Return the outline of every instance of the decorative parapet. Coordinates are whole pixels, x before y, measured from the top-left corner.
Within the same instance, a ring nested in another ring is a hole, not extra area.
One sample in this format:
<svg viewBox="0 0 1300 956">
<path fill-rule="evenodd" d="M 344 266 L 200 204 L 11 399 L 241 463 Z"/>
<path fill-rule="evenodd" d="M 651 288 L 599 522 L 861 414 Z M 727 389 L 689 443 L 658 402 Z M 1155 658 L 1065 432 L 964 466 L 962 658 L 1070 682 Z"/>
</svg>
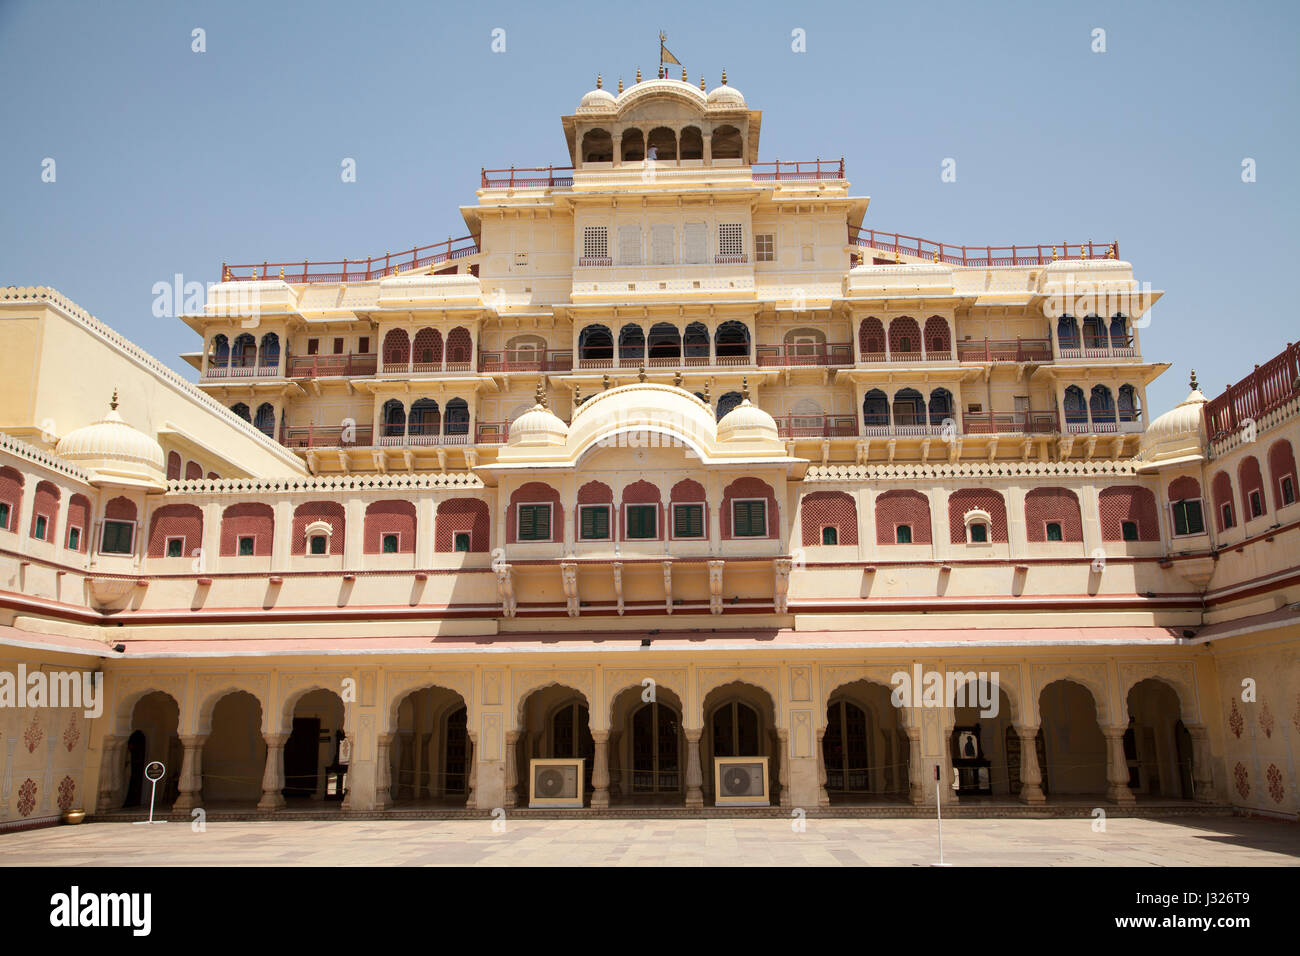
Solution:
<svg viewBox="0 0 1300 956">
<path fill-rule="evenodd" d="M 1244 423 L 1237 428 L 1211 439 L 1209 446 L 1209 458 L 1213 460 L 1228 454 L 1244 444 L 1248 443 L 1250 429 Z M 1284 422 L 1300 413 L 1300 392 L 1295 397 L 1266 413 L 1254 422 L 1254 432 L 1255 436 Z"/>
<path fill-rule="evenodd" d="M 301 468 L 301 461 L 292 453 L 173 370 L 57 291 L 47 287 L 26 287 L 8 286 L 0 289 L 0 305 L 10 302 L 46 302 L 83 326 L 91 333 L 130 358 L 184 395 L 220 417 L 225 424 L 238 429 L 245 435 L 282 460 L 296 468 Z"/>
<path fill-rule="evenodd" d="M 211 479 L 169 480 L 168 495 L 188 494 L 205 495 L 267 493 L 301 493 L 391 490 L 483 489 L 485 485 L 476 474 L 465 472 L 450 473 L 426 473 L 402 475 L 377 474 L 323 475 L 298 478 L 263 479 Z"/>
<path fill-rule="evenodd" d="M 45 450 L 41 449 L 7 433 L 0 433 L 0 452 L 7 452 L 32 463 L 46 468 L 88 485 L 91 480 L 88 473 Z"/>
<path fill-rule="evenodd" d="M 1011 461 L 1003 462 L 917 463 L 811 466 L 805 475 L 804 482 L 923 480 L 961 478 L 1009 479 L 1043 477 L 1090 477 L 1101 476 L 1132 477 L 1137 473 L 1135 464 L 1129 460 L 1102 460 L 1098 461 L 1062 462 Z"/>
</svg>

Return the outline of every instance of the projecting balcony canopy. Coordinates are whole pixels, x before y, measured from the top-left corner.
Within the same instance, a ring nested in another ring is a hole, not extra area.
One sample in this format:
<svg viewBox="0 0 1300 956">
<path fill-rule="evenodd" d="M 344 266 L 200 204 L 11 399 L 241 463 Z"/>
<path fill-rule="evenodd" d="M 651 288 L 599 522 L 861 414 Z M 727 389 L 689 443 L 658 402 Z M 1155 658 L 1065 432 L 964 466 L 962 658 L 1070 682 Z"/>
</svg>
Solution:
<svg viewBox="0 0 1300 956">
<path fill-rule="evenodd" d="M 745 400 L 719 421 L 710 406 L 688 391 L 669 385 L 640 382 L 596 392 L 577 408 L 568 427 L 539 405 L 519 418 L 511 430 L 509 441 L 500 451 L 496 462 L 476 469 L 489 484 L 501 473 L 537 470 L 574 470 L 589 452 L 605 447 L 684 447 L 705 466 L 770 465 L 780 466 L 793 476 L 801 475 L 808 461 L 788 456 L 773 418 Z"/>
</svg>

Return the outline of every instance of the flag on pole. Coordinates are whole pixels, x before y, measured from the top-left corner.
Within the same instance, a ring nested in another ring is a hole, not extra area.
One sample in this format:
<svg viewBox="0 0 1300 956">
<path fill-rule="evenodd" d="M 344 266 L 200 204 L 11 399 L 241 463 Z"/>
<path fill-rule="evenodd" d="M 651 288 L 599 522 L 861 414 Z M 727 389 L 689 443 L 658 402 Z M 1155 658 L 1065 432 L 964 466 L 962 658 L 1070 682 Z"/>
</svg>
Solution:
<svg viewBox="0 0 1300 956">
<path fill-rule="evenodd" d="M 660 60 L 661 64 L 673 64 L 680 65 L 680 61 L 665 47 L 666 34 L 661 32 L 660 36 L 661 52 L 661 56 Z"/>
</svg>

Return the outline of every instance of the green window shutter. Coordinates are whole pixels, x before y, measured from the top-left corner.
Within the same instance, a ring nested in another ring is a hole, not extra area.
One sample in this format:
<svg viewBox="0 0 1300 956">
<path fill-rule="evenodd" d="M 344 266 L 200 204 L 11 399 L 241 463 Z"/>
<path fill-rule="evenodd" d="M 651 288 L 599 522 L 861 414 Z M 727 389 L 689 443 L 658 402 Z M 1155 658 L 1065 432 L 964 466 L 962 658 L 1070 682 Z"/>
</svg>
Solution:
<svg viewBox="0 0 1300 956">
<path fill-rule="evenodd" d="M 519 526 L 518 539 L 522 541 L 548 541 L 551 536 L 551 520 L 550 505 L 524 505 L 519 508 Z"/>
<path fill-rule="evenodd" d="M 765 521 L 765 511 L 766 501 L 744 501 L 742 502 L 733 502 L 733 536 L 762 536 L 766 534 Z"/>
<path fill-rule="evenodd" d="M 628 505 L 627 510 L 627 517 L 628 537 L 635 539 L 650 539 L 656 537 L 656 519 L 657 505 Z"/>
<path fill-rule="evenodd" d="M 681 538 L 696 538 L 703 537 L 703 506 L 698 504 L 681 504 L 674 506 L 674 537 Z"/>
<path fill-rule="evenodd" d="M 609 506 L 584 506 L 581 511 L 580 524 L 580 537 L 585 540 L 607 540 L 609 536 Z"/>
</svg>

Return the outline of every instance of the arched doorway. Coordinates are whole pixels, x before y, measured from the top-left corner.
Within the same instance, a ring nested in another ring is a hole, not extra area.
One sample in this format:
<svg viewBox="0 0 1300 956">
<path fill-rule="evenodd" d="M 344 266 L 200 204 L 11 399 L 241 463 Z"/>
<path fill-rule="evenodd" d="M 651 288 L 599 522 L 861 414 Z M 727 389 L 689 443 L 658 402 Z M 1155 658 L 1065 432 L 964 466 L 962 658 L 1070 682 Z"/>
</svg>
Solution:
<svg viewBox="0 0 1300 956">
<path fill-rule="evenodd" d="M 682 706 L 678 696 L 666 687 L 654 686 L 653 699 L 647 700 L 644 688 L 638 685 L 626 689 L 615 698 L 612 710 L 610 741 L 610 790 L 612 802 L 661 805 L 683 805 L 685 796 L 685 764 L 686 744 L 682 726 Z"/>
<path fill-rule="evenodd" d="M 1043 758 L 1040 763 L 1045 781 L 1050 780 L 1053 795 L 1105 794 L 1107 790 L 1107 746 L 1098 721 L 1096 700 L 1089 689 L 1074 681 L 1063 679 L 1048 684 L 1040 693 L 1039 708 L 1043 746 Z"/>
<path fill-rule="evenodd" d="M 1019 738 L 1015 734 L 1011 701 L 1006 692 L 990 681 L 980 684 L 966 684 L 963 706 L 954 707 L 954 721 L 949 743 L 952 765 L 957 771 L 957 797 L 991 796 L 1008 798 L 1019 792 L 1021 761 L 1010 759 L 1008 745 L 1009 739 L 1014 738 L 1015 754 L 1019 753 Z M 996 703 L 996 709 L 981 706 L 981 702 Z"/>
<path fill-rule="evenodd" d="M 1127 706 L 1130 719 L 1124 742 L 1126 760 L 1129 767 L 1129 787 L 1135 795 L 1171 799 L 1194 799 L 1191 739 L 1181 719 L 1181 705 L 1178 693 L 1167 682 L 1149 677 L 1134 684 L 1127 694 Z"/>
<path fill-rule="evenodd" d="M 832 804 L 848 804 L 909 798 L 908 758 L 909 748 L 908 739 L 900 721 L 900 711 L 890 702 L 890 688 L 870 681 L 860 680 L 835 688 L 828 703 L 821 755 L 825 778 L 824 787 Z"/>
<path fill-rule="evenodd" d="M 742 682 L 734 682 L 712 690 L 704 700 L 705 727 L 701 743 L 705 802 L 714 798 L 714 757 L 768 757 L 769 790 L 773 805 L 779 804 L 780 744 L 775 729 L 775 708 L 768 692 L 757 686 Z"/>
<path fill-rule="evenodd" d="M 261 797 L 267 750 L 262 731 L 262 707 L 257 697 L 245 691 L 232 691 L 221 697 L 211 709 L 210 731 L 205 740 L 201 761 L 202 779 L 201 793 L 205 805 L 217 802 L 256 804 Z"/>
<path fill-rule="evenodd" d="M 316 689 L 308 692 L 298 699 L 291 714 L 291 733 L 285 744 L 283 757 L 285 785 L 282 794 L 287 799 L 325 800 L 326 796 L 326 768 L 336 763 L 344 735 L 345 708 L 339 695 L 328 689 Z M 342 794 L 328 795 L 341 800 Z"/>
<path fill-rule="evenodd" d="M 521 702 L 519 725 L 522 731 L 516 756 L 517 764 L 518 806 L 528 805 L 530 763 L 531 759 L 578 758 L 584 759 L 584 803 L 590 805 L 595 744 L 591 731 L 588 704 L 584 695 L 572 688 L 561 685 L 551 685 L 532 692 Z"/>
<path fill-rule="evenodd" d="M 126 744 L 127 760 L 126 792 L 122 807 L 127 808 L 148 806 L 152 787 L 144 776 L 144 766 L 153 761 L 162 762 L 167 770 L 159 785 L 156 807 L 160 809 L 173 803 L 176 797 L 183 754 L 183 748 L 178 737 L 179 707 L 174 698 L 161 690 L 144 694 L 132 707 L 129 736 Z"/>
<path fill-rule="evenodd" d="M 394 737 L 390 750 L 390 795 L 395 805 L 437 804 L 441 805 L 464 806 L 469 796 L 470 748 L 467 731 L 466 703 L 459 693 L 443 687 L 429 686 L 409 692 L 397 703 L 393 726 Z"/>
</svg>

